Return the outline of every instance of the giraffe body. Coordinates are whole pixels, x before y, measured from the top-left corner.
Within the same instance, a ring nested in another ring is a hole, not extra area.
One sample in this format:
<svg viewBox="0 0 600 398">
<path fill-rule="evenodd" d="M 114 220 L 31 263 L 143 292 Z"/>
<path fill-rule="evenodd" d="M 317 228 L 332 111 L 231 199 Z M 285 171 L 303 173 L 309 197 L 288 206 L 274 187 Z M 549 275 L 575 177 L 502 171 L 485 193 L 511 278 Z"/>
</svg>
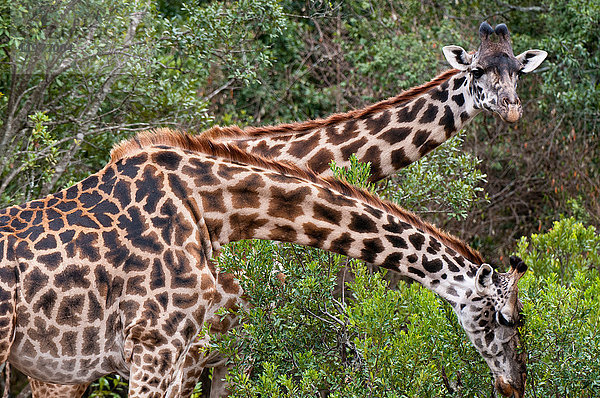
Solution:
<svg viewBox="0 0 600 398">
<path fill-rule="evenodd" d="M 182 367 L 191 342 L 204 320 L 204 313 L 213 300 L 215 281 L 201 242 L 203 232 L 194 222 L 194 215 L 180 211 L 159 215 L 155 208 L 158 191 L 153 192 L 149 176 L 137 176 L 138 166 L 131 163 L 124 167 L 112 165 L 68 189 L 44 199 L 7 209 L 0 216 L 0 245 L 4 250 L 0 257 L 2 268 L 18 274 L 15 289 L 17 298 L 15 334 L 10 349 L 9 361 L 28 375 L 40 380 L 63 384 L 88 383 L 108 373 L 116 372 L 131 380 L 130 393 L 148 396 L 177 396 L 181 387 Z M 144 231 L 152 222 L 152 217 L 158 218 L 153 222 L 172 224 L 161 233 Z M 188 217 L 184 220 L 173 220 L 169 217 Z M 153 374 L 154 380 L 144 379 L 149 373 Z M 174 210 L 166 205 L 163 210 Z"/>
</svg>

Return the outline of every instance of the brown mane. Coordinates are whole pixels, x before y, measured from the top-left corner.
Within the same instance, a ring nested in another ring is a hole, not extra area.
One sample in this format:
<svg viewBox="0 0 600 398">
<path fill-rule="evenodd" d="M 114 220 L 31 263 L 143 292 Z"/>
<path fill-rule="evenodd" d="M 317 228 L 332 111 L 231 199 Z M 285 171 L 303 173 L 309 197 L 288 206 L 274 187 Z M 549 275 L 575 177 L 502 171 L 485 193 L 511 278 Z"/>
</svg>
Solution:
<svg viewBox="0 0 600 398">
<path fill-rule="evenodd" d="M 114 163 L 143 149 L 155 145 L 166 145 L 222 158 L 275 171 L 290 176 L 294 176 L 331 189 L 350 197 L 360 200 L 372 206 L 390 213 L 417 228 L 430 234 L 459 253 L 470 261 L 478 265 L 484 262 L 480 254 L 458 238 L 444 232 L 423 220 L 413 213 L 395 204 L 381 199 L 344 181 L 333 178 L 322 178 L 312 171 L 301 169 L 294 165 L 273 160 L 248 153 L 236 147 L 206 139 L 204 135 L 195 136 L 165 128 L 152 131 L 145 131 L 115 146 L 111 152 L 111 163 Z"/>
<path fill-rule="evenodd" d="M 272 135 L 288 133 L 304 133 L 319 128 L 325 128 L 345 120 L 363 118 L 387 109 L 397 106 L 414 98 L 441 84 L 460 71 L 456 69 L 450 69 L 440 74 L 430 81 L 424 84 L 409 89 L 398 95 L 371 105 L 365 108 L 342 113 L 335 114 L 323 119 L 318 119 L 301 122 L 280 124 L 274 126 L 248 127 L 243 129 L 237 126 L 230 126 L 224 127 L 216 126 L 202 133 L 205 138 L 213 139 L 230 138 L 252 138 L 267 135 Z"/>
</svg>

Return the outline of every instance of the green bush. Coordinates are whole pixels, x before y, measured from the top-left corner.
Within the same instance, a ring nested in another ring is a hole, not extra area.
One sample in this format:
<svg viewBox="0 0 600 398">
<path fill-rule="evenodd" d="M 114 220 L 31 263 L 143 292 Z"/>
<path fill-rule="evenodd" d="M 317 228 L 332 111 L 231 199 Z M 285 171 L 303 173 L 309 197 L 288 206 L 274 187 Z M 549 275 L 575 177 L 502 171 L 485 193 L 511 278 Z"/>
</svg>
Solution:
<svg viewBox="0 0 600 398">
<path fill-rule="evenodd" d="M 528 394 L 532 397 L 558 396 L 563 397 L 600 397 L 600 276 L 599 272 L 600 236 L 593 227 L 586 227 L 572 218 L 560 218 L 547 233 L 532 234 L 530 238 L 521 238 L 517 252 L 530 267 L 531 271 L 521 282 L 521 298 L 524 303 L 524 315 L 526 319 L 526 328 L 524 332 L 525 344 L 529 356 L 528 373 Z"/>
<path fill-rule="evenodd" d="M 524 316 L 526 317 L 525 344 L 529 356 L 528 371 L 528 397 L 596 397 L 600 395 L 600 279 L 596 271 L 577 270 L 569 285 L 563 285 L 555 272 L 545 276 L 530 275 L 521 283 L 521 296 L 524 303 Z"/>
<path fill-rule="evenodd" d="M 522 237 L 518 244 L 517 252 L 535 275 L 548 275 L 552 273 L 557 274 L 561 283 L 568 284 L 574 277 L 577 272 L 592 269 L 600 270 L 600 237 L 596 232 L 595 226 L 586 227 L 571 217 L 554 222 L 553 227 L 545 234 L 532 234 L 530 238 Z"/>
<path fill-rule="evenodd" d="M 214 346 L 231 359 L 233 367 L 228 377 L 233 386 L 233 397 L 303 397 L 324 394 L 330 397 L 422 397 L 451 396 L 459 393 L 468 396 L 481 396 L 480 391 L 491 391 L 492 380 L 487 367 L 465 336 L 449 306 L 431 292 L 415 284 L 409 285 L 402 283 L 396 291 L 389 289 L 381 273 L 369 273 L 362 262 L 351 262 L 356 279 L 347 286 L 354 296 L 337 298 L 332 293 L 341 257 L 316 250 L 289 245 L 279 245 L 264 241 L 247 241 L 228 246 L 220 258 L 220 267 L 237 273 L 253 307 L 246 312 L 242 311 L 243 326 L 216 342 Z M 272 265 L 274 258 L 280 266 L 274 273 Z M 277 278 L 277 272 L 283 272 L 286 281 Z"/>
</svg>

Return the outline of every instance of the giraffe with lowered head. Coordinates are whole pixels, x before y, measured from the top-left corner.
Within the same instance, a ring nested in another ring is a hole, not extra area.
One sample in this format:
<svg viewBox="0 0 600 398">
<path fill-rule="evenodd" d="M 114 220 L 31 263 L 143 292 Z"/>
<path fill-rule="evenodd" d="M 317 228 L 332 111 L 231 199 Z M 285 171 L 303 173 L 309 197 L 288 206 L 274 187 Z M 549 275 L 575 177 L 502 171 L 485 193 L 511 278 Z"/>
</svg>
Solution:
<svg viewBox="0 0 600 398">
<path fill-rule="evenodd" d="M 372 181 L 384 178 L 420 158 L 449 138 L 482 110 L 493 111 L 509 122 L 515 122 L 521 115 L 520 102 L 516 93 L 516 85 L 519 75 L 533 71 L 548 55 L 542 50 L 530 50 L 514 57 L 508 31 L 503 23 L 494 29 L 484 21 L 479 28 L 481 44 L 477 52 L 471 55 L 458 46 L 447 46 L 442 50 L 450 64 L 456 68 L 445 72 L 426 84 L 411 89 L 397 96 L 362 109 L 307 122 L 243 129 L 235 127 L 216 127 L 204 133 L 204 137 L 230 143 L 251 152 L 281 160 L 291 161 L 302 167 L 309 167 L 323 175 L 330 173 L 328 163 L 333 159 L 340 165 L 347 165 L 351 153 L 357 153 L 360 160 L 371 162 L 373 171 Z M 80 396 L 74 391 L 82 388 L 65 386 L 61 394 L 57 385 L 52 392 L 56 395 L 67 396 Z M 234 320 L 227 318 L 220 322 L 212 321 L 214 331 L 227 329 Z M 201 370 L 206 360 L 195 355 L 188 358 L 189 366 L 194 362 L 202 362 L 195 365 Z M 223 294 L 223 304 L 231 303 L 229 295 Z M 189 395 L 194 385 L 190 382 L 184 395 Z M 40 388 L 39 384 L 33 386 L 34 393 Z M 214 396 L 220 396 L 222 392 L 215 392 Z M 221 278 L 232 278 L 229 274 Z"/>
<path fill-rule="evenodd" d="M 114 149 L 111 162 L 102 170 L 58 194 L 0 211 L 0 336 L 1 358 L 40 381 L 64 384 L 87 383 L 107 373 L 117 372 L 130 379 L 130 396 L 177 397 L 182 389 L 186 356 L 204 320 L 213 317 L 219 301 L 218 274 L 209 261 L 213 251 L 228 242 L 253 238 L 279 240 L 313 246 L 364 260 L 397 271 L 431 289 L 450 303 L 465 331 L 494 374 L 497 389 L 504 395 L 523 396 L 526 364 L 518 349 L 520 342 L 517 326 L 520 321 L 517 282 L 527 267 L 518 259 L 513 259 L 511 272 L 502 275 L 483 262 L 480 255 L 460 240 L 442 232 L 399 207 L 342 182 L 318 177 L 315 173 L 246 153 L 235 147 L 169 131 L 139 135 Z M 238 287 L 223 285 L 220 290 L 227 292 Z"/>
</svg>

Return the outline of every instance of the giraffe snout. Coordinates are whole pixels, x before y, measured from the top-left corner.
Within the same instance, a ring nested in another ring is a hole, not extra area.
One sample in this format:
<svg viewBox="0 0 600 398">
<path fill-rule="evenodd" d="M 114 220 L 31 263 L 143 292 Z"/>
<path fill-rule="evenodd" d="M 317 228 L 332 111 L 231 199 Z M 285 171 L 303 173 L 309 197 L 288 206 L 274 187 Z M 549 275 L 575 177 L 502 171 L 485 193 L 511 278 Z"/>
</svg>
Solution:
<svg viewBox="0 0 600 398">
<path fill-rule="evenodd" d="M 506 95 L 506 94 L 501 97 L 499 102 L 501 110 L 500 115 L 504 120 L 510 123 L 513 123 L 519 120 L 522 114 L 522 108 L 520 99 L 515 95 Z"/>
<path fill-rule="evenodd" d="M 515 398 L 524 398 L 525 382 L 525 376 L 523 373 L 522 378 L 522 382 L 517 383 L 513 383 L 509 382 L 501 376 L 496 379 L 495 383 L 495 387 L 499 393 L 506 397 Z"/>
</svg>

